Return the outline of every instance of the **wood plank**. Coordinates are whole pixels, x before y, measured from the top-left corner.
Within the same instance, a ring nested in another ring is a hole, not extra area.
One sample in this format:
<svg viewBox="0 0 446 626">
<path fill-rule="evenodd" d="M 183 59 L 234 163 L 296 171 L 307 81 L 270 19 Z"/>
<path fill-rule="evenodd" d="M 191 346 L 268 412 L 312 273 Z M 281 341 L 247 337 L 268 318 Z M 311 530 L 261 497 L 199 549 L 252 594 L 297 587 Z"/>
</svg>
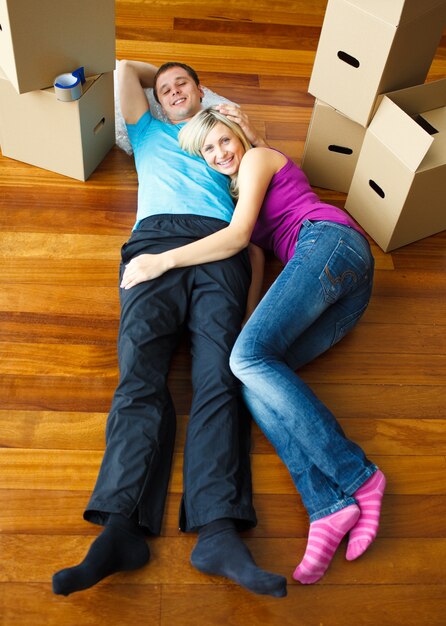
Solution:
<svg viewBox="0 0 446 626">
<path fill-rule="evenodd" d="M 87 491 L 92 490 L 96 479 L 102 455 L 101 451 L 6 449 L 0 449 L 0 489 L 37 489 Z M 383 456 L 375 455 L 373 460 L 384 472 L 388 478 L 387 493 L 392 494 L 419 494 L 442 495 L 446 493 L 444 474 L 446 467 L 446 459 L 442 456 Z M 295 489 L 287 470 L 275 454 L 252 454 L 253 487 L 254 493 L 273 494 L 295 494 Z M 174 458 L 169 493 L 182 493 L 182 472 L 183 454 L 175 453 Z"/>
<path fill-rule="evenodd" d="M 414 584 L 421 574 L 425 584 L 440 584 L 443 579 L 443 567 L 446 556 L 446 539 L 377 539 L 363 558 L 349 564 L 344 559 L 345 542 L 340 546 L 327 573 L 319 583 L 318 587 L 345 584 L 354 585 L 360 576 L 361 584 L 374 584 L 378 586 L 390 584 Z M 54 572 L 64 567 L 69 567 L 81 561 L 89 548 L 92 538 L 75 536 L 41 535 L 38 539 L 33 535 L 0 536 L 3 570 L 0 574 L 0 582 L 29 583 L 46 582 Z M 109 580 L 115 584 L 133 584 L 167 585 L 178 584 L 215 586 L 228 584 L 228 580 L 222 577 L 203 575 L 189 564 L 190 554 L 196 542 L 196 536 L 192 534 L 175 537 L 150 539 L 151 560 L 148 565 L 136 571 L 116 574 Z M 305 552 L 306 539 L 265 539 L 247 538 L 245 542 L 260 567 L 289 577 Z"/>
<path fill-rule="evenodd" d="M 339 344 L 302 369 L 298 372 L 307 383 L 322 382 L 360 384 L 380 384 L 391 380 L 393 384 L 436 385 L 446 381 L 446 355 L 433 353 L 434 348 L 423 353 L 412 353 L 408 351 L 406 359 L 398 358 L 392 352 L 381 354 L 379 363 L 371 364 L 370 353 L 348 350 L 349 369 L 341 368 L 339 355 L 345 349 Z M 39 376 L 72 376 L 85 377 L 93 374 L 103 378 L 111 377 L 115 379 L 117 375 L 117 355 L 115 346 L 80 344 L 71 345 L 67 343 L 60 345 L 53 343 L 45 344 L 0 342 L 0 374 L 7 376 L 29 376 L 39 371 Z M 188 352 L 178 351 L 176 357 L 176 363 L 186 369 L 191 360 Z M 351 345 L 347 338 L 346 347 Z"/>
<path fill-rule="evenodd" d="M 314 361 L 300 370 L 303 378 L 308 382 L 336 382 L 365 383 L 367 378 L 368 382 L 376 384 L 390 381 L 394 384 L 434 385 L 446 380 L 446 355 L 434 355 L 412 354 L 408 358 L 396 357 L 392 354 L 381 353 L 379 362 L 373 363 L 367 353 L 350 353 L 349 358 L 348 368 L 343 369 L 340 364 L 335 347 Z"/>
<path fill-rule="evenodd" d="M 408 385 L 389 384 L 387 380 L 376 384 L 353 384 L 311 382 L 310 386 L 316 394 L 338 418 L 351 417 L 373 417 L 379 415 L 385 418 L 425 418 L 429 419 L 444 418 L 444 385 Z M 110 378 L 88 378 L 74 377 L 66 378 L 42 376 L 23 377 L 14 376 L 2 376 L 3 393 L 0 397 L 0 408 L 5 409 L 99 412 L 108 412 L 118 379 Z M 176 369 L 175 360 L 169 382 L 169 386 L 178 413 L 187 413 L 190 409 L 192 396 L 189 373 Z"/>
<path fill-rule="evenodd" d="M 446 261 L 444 253 L 446 241 L 446 234 L 444 232 L 416 242 L 392 252 L 392 256 L 397 269 L 401 268 L 406 270 L 411 269 L 421 269 L 443 271 L 446 269 Z"/>
<path fill-rule="evenodd" d="M 83 491 L 31 490 L 17 489 L 0 489 L 0 529 L 3 534 L 85 535 L 94 536 L 98 531 L 97 526 L 84 521 L 82 516 L 91 492 Z M 446 495 L 398 495 L 386 493 L 380 518 L 379 538 L 446 538 Z M 306 538 L 308 534 L 308 516 L 297 494 L 254 494 L 254 503 L 258 520 L 257 526 L 248 532 L 244 533 L 244 537 L 273 538 Z M 178 517 L 181 495 L 170 493 L 167 498 L 165 513 L 161 534 L 167 537 L 178 537 Z"/>
<path fill-rule="evenodd" d="M 442 354 L 442 338 L 444 334 L 444 326 L 440 321 L 438 325 L 410 324 L 401 324 L 397 326 L 393 323 L 370 323 L 365 319 L 335 347 L 340 360 L 353 352 L 361 352 L 369 355 L 380 354 L 384 351 L 388 354 L 408 355 L 415 354 Z"/>
<path fill-rule="evenodd" d="M 116 345 L 118 332 L 119 322 L 118 318 L 110 319 L 100 319 L 87 316 L 68 315 L 53 315 L 26 313 L 21 312 L 5 313 L 0 312 L 0 341 L 42 343 L 69 343 L 73 344 L 82 343 L 101 345 Z M 64 279 L 70 281 L 69 277 Z"/>
<path fill-rule="evenodd" d="M 35 259 L 42 257 L 46 259 L 60 259 L 119 260 L 119 249 L 126 240 L 119 236 L 111 235 L 61 234 L 55 237 L 48 233 L 15 233 L 0 232 L 0 243 L 1 257 L 9 257 L 13 256 L 17 258 L 28 257 Z"/>
<path fill-rule="evenodd" d="M 79 345 L 39 344 L 34 343 L 28 344 L 23 343 L 13 344 L 4 341 L 0 346 L 0 374 L 11 375 L 17 374 L 24 375 L 32 375 L 37 370 L 42 376 L 86 376 L 117 377 L 117 355 L 115 346 L 99 346 L 84 344 Z"/>
<path fill-rule="evenodd" d="M 87 286 L 93 284 L 116 287 L 118 283 L 118 269 L 120 257 L 119 253 L 120 247 L 126 240 L 126 236 L 117 236 L 118 245 L 110 258 L 96 258 L 92 264 L 92 259 L 80 258 L 44 258 L 33 256 L 32 251 L 28 256 L 6 257 L 2 262 L 5 283 L 22 283 L 39 282 L 40 284 L 55 283 L 59 285 L 75 285 L 82 284 Z M 387 297 L 395 297 L 408 298 L 409 289 L 411 299 L 420 299 L 441 296 L 445 290 L 442 283 L 443 273 L 439 272 L 417 272 L 383 271 L 377 270 L 376 275 L 372 302 L 378 298 Z M 272 274 L 267 276 L 267 283 L 271 282 L 273 273 L 279 273 L 281 268 L 277 265 L 267 271 Z M 88 247 L 88 240 L 81 247 Z M 75 254 L 73 250 L 65 254 Z M 440 318 L 439 324 L 445 321 Z M 82 255 L 87 253 L 82 249 Z M 99 252 L 99 257 L 104 253 Z M 423 319 L 418 324 L 422 325 Z M 39 263 L 35 262 L 38 257 Z"/>
<path fill-rule="evenodd" d="M 146 2 L 138 0 L 119 0 L 116 8 L 117 22 L 121 19 L 128 20 L 137 15 L 141 23 L 145 20 L 151 23 L 152 15 L 158 10 L 163 15 L 172 16 L 206 18 L 218 21 L 235 21 L 265 23 L 273 22 L 277 24 L 299 24 L 320 26 L 324 15 L 326 0 L 313 2 L 309 4 L 303 0 L 294 0 L 292 4 L 288 2 L 281 2 L 273 5 L 263 0 L 253 7 L 252 3 L 245 1 L 234 3 L 215 0 L 211 3 L 201 0 L 197 2 L 185 1 L 163 3 L 158 7 L 154 7 L 151 1 L 145 9 Z"/>
<path fill-rule="evenodd" d="M 11 583 L 0 583 L 0 607 L 3 626 L 62 626 L 77 626 L 81 624 L 87 626 L 109 626 L 114 623 L 123 626 L 133 626 L 136 620 L 155 626 L 160 625 L 161 605 L 161 587 L 156 585 L 123 585 L 105 584 L 95 587 L 94 590 L 62 598 L 52 593 L 50 582 L 46 579 L 44 583 L 31 584 Z"/>
<path fill-rule="evenodd" d="M 388 478 L 387 493 L 392 494 L 429 494 L 438 495 L 446 493 L 446 485 L 444 479 L 446 467 L 446 461 L 445 457 L 400 456 L 396 457 L 375 455 L 373 460 L 382 470 Z M 253 487 L 255 493 L 294 493 L 295 489 L 287 471 L 275 455 L 252 455 Z M 173 474 L 171 490 L 175 490 L 177 484 Z"/>
<path fill-rule="evenodd" d="M 50 208 L 37 209 L 31 205 L 27 206 L 25 202 L 18 203 L 10 202 L 3 208 L 0 201 L 0 229 L 12 232 L 20 232 L 67 233 L 67 224 L 72 221 L 73 207 L 69 206 Z M 130 208 L 119 210 L 107 210 L 93 209 L 85 200 L 82 206 L 76 206 L 76 224 L 71 226 L 71 230 L 74 230 L 76 234 L 83 234 L 120 235 L 123 241 L 127 239 L 135 222 L 135 211 L 136 201 L 128 202 Z"/>
<path fill-rule="evenodd" d="M 391 384 L 387 380 L 386 384 L 369 385 L 365 384 L 359 385 L 341 385 L 321 383 L 312 383 L 311 387 L 319 398 L 332 410 L 338 418 L 351 417 L 373 417 L 378 415 L 383 418 L 444 418 L 444 397 L 438 397 L 443 395 L 444 389 L 443 385 L 433 386 L 404 385 L 400 386 Z"/>
<path fill-rule="evenodd" d="M 87 378 L 73 377 L 65 377 L 31 376 L 19 378 L 15 375 L 2 377 L 2 393 L 0 397 L 0 406 L 5 409 L 22 409 L 43 410 L 108 412 L 114 391 L 118 382 L 117 378 L 107 378 L 91 377 Z M 180 384 L 173 387 L 177 397 L 181 397 L 182 390 L 188 386 Z"/>
<path fill-rule="evenodd" d="M 219 626 L 224 623 L 233 626 L 245 626 L 250 623 L 260 626 L 303 626 L 325 625 L 334 626 L 416 626 L 427 623 L 431 626 L 443 626 L 446 609 L 446 586 L 442 584 L 432 585 L 389 585 L 378 588 L 374 585 L 357 586 L 353 589 L 349 587 L 298 586 L 293 584 L 289 586 L 287 599 L 279 601 L 272 598 L 254 596 L 230 587 L 226 588 L 214 587 L 204 593 L 201 587 L 164 588 L 163 596 L 162 626 L 169 626 L 180 622 L 182 626 L 194 626 L 202 621 L 208 626 Z"/>
<path fill-rule="evenodd" d="M 29 191 L 32 195 L 39 190 L 48 187 L 61 191 L 73 190 L 80 191 L 98 189 L 107 190 L 112 187 L 123 190 L 136 187 L 136 176 L 133 159 L 115 146 L 110 151 L 89 178 L 87 184 L 81 181 L 5 157 L 1 157 L 0 184 L 10 188 L 12 179 L 16 182 L 21 193 Z"/>
<path fill-rule="evenodd" d="M 441 292 L 438 296 L 427 297 L 421 300 L 409 296 L 405 297 L 383 297 L 377 296 L 372 298 L 362 320 L 377 323 L 412 324 L 416 324 L 420 322 L 431 324 L 442 323 L 446 318 L 446 302 Z"/>
<path fill-rule="evenodd" d="M 118 59 L 134 58 L 154 64 L 159 65 L 169 60 L 174 59 L 191 65 L 197 72 L 210 66 L 216 71 L 222 72 L 226 70 L 268 75 L 297 76 L 308 76 L 311 72 L 315 54 L 313 51 L 305 51 L 287 50 L 287 63 L 283 64 L 283 54 L 281 50 L 270 48 L 259 48 L 235 46 L 212 45 L 162 42 L 131 41 L 116 39 L 116 53 Z"/>
<path fill-rule="evenodd" d="M 283 88 L 281 90 L 275 89 L 263 89 L 256 87 L 250 87 L 233 85 L 228 83 L 217 88 L 217 93 L 242 106 L 243 110 L 248 105 L 257 106 L 260 101 L 262 105 L 281 106 L 293 106 L 312 107 L 314 98 L 304 90 L 299 92 L 290 90 Z M 210 88 L 210 86 L 200 77 L 202 84 Z M 304 143 L 305 136 L 299 140 Z"/>
<path fill-rule="evenodd" d="M 442 296 L 446 294 L 446 288 L 444 284 L 444 272 L 436 270 L 435 268 L 424 269 L 420 268 L 414 269 L 406 269 L 402 270 L 395 268 L 393 272 L 376 270 L 375 273 L 372 298 L 377 296 L 396 297 L 404 297 L 410 294 L 411 299 L 422 299 L 426 297 L 432 297 L 438 294 Z M 392 255 L 394 262 L 396 262 L 396 257 Z M 440 317 L 439 322 L 442 321 Z"/>
<path fill-rule="evenodd" d="M 282 139 L 286 140 L 292 137 L 297 141 L 305 141 L 306 134 L 308 129 L 308 121 L 307 120 L 299 122 L 289 123 L 284 123 L 279 120 L 277 121 L 271 121 L 266 123 L 266 140 L 273 140 Z"/>
<path fill-rule="evenodd" d="M 136 19 L 121 25 L 118 21 L 116 32 L 116 37 L 120 40 L 130 40 L 134 42 L 158 42 L 174 44 L 197 44 L 212 45 L 217 38 L 220 45 L 231 47 L 238 46 L 242 47 L 273 48 L 284 50 L 292 50 L 297 49 L 315 51 L 319 40 L 320 26 L 289 25 L 255 22 L 240 20 L 220 20 L 184 17 L 174 16 L 173 21 L 173 28 L 170 20 L 160 24 Z"/>
<path fill-rule="evenodd" d="M 22 285 L 19 291 L 14 285 L 5 284 L 0 293 L 0 311 L 46 314 L 67 315 L 74 312 L 78 315 L 106 318 L 116 318 L 119 314 L 119 306 L 118 289 L 106 287 L 66 286 L 54 284 L 48 284 L 43 287 L 35 283 Z M 111 258 L 115 258 L 116 249 Z"/>
<path fill-rule="evenodd" d="M 250 88 L 260 88 L 259 78 L 256 74 L 244 73 L 227 73 L 215 72 L 211 69 L 207 71 L 200 71 L 200 80 L 203 85 L 215 91 L 218 91 L 222 88 L 231 88 L 229 87 L 239 88 L 243 87 Z"/>
<path fill-rule="evenodd" d="M 0 447 L 11 448 L 50 449 L 103 450 L 105 446 L 104 434 L 107 413 L 98 413 L 59 411 L 38 411 L 0 410 Z M 366 450 L 368 455 L 421 455 L 425 456 L 446 454 L 446 419 L 419 419 L 346 418 L 338 420 L 347 436 Z M 273 454 L 274 450 L 257 425 L 253 423 L 252 432 L 252 451 L 256 454 Z M 184 447 L 189 416 L 179 414 L 177 418 L 176 451 L 181 452 Z"/>
</svg>

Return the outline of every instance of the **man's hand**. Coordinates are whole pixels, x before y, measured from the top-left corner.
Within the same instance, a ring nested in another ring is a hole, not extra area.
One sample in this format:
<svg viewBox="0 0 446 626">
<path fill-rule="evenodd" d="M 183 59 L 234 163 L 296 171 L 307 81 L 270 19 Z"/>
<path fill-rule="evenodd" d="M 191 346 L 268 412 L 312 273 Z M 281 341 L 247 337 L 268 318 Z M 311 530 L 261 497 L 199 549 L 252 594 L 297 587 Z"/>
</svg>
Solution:
<svg viewBox="0 0 446 626">
<path fill-rule="evenodd" d="M 167 262 L 167 257 L 163 254 L 143 254 L 134 258 L 126 265 L 121 282 L 120 287 L 124 289 L 128 289 L 142 282 L 154 279 L 160 276 L 170 269 Z"/>
<path fill-rule="evenodd" d="M 221 103 L 214 106 L 219 112 L 223 114 L 229 119 L 239 125 L 244 132 L 250 143 L 255 147 L 262 146 L 268 147 L 268 145 L 264 139 L 252 125 L 247 115 L 236 105 Z"/>
</svg>

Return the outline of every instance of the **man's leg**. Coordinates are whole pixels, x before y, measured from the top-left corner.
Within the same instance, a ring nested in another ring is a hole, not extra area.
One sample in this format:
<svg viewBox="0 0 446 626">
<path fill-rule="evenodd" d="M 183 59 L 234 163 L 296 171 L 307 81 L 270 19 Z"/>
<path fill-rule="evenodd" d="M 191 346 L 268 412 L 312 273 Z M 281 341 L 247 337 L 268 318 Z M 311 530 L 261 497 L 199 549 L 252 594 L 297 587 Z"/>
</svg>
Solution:
<svg viewBox="0 0 446 626">
<path fill-rule="evenodd" d="M 84 516 L 86 520 L 103 524 L 109 513 L 119 513 L 129 517 L 137 512 L 138 523 L 151 534 L 159 534 L 162 512 L 142 509 L 140 504 L 150 490 L 154 496 L 158 485 L 152 485 L 154 474 L 162 469 L 162 483 L 166 487 L 171 464 L 176 423 L 175 411 L 167 385 L 167 378 L 172 354 L 178 342 L 187 308 L 187 270 L 177 270 L 157 279 L 139 284 L 129 290 L 121 290 L 121 322 L 118 341 L 118 353 L 120 372 L 120 381 L 115 393 L 106 428 L 106 448 L 96 484 Z M 162 510 L 165 494 L 163 488 L 163 503 L 156 508 Z"/>
<path fill-rule="evenodd" d="M 246 266 L 246 257 L 244 253 L 230 259 L 196 268 L 194 287 L 190 305 L 189 324 L 191 334 L 193 366 L 192 373 L 194 396 L 186 442 L 184 464 L 184 508 L 186 516 L 186 529 L 199 529 L 199 537 L 191 558 L 192 565 L 204 573 L 226 576 L 253 592 L 278 596 L 286 596 L 286 578 L 259 569 L 238 534 L 237 526 L 246 528 L 255 524 L 255 514 L 251 503 L 252 494 L 249 458 L 249 431 L 246 412 L 240 404 L 240 385 L 229 369 L 229 354 L 243 319 L 249 276 Z"/>
<path fill-rule="evenodd" d="M 149 560 L 149 553 L 143 530 L 155 533 L 159 532 L 170 470 L 175 434 L 175 414 L 166 383 L 170 360 L 187 307 L 184 284 L 185 271 L 142 284 L 127 291 L 121 290 L 121 322 L 118 343 L 120 382 L 115 393 L 106 431 L 107 445 L 95 488 L 84 516 L 87 520 L 106 525 L 105 529 L 92 545 L 84 561 L 78 566 L 60 571 L 52 579 L 55 593 L 64 595 L 90 587 L 112 573 L 141 567 Z"/>
</svg>

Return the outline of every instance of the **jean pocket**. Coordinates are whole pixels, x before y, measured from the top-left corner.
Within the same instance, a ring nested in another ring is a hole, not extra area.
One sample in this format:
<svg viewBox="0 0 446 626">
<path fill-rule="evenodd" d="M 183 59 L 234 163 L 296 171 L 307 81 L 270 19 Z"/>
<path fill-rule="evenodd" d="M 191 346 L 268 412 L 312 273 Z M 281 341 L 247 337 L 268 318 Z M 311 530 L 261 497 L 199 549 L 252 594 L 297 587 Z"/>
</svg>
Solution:
<svg viewBox="0 0 446 626">
<path fill-rule="evenodd" d="M 364 313 L 367 308 L 368 303 L 361 308 L 357 311 L 351 314 L 340 320 L 336 324 L 336 328 L 332 346 L 338 342 L 353 329 L 360 319 Z"/>
<path fill-rule="evenodd" d="M 336 246 L 319 277 L 326 302 L 332 304 L 349 293 L 357 289 L 364 281 L 368 280 L 371 269 L 368 260 L 363 258 L 359 253 L 348 245 L 341 239 Z"/>
</svg>

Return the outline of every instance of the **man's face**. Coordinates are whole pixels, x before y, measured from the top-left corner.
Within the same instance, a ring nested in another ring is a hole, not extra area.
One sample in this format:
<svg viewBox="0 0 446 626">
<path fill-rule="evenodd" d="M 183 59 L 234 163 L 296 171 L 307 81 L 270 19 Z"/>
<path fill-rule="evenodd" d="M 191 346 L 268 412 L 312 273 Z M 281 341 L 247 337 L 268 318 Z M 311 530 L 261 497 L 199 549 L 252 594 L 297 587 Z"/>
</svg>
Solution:
<svg viewBox="0 0 446 626">
<path fill-rule="evenodd" d="M 201 104 L 200 100 L 203 96 L 203 91 L 201 87 L 196 85 L 192 77 L 182 67 L 172 67 L 161 74 L 157 80 L 157 92 L 160 103 L 171 122 L 175 124 L 186 121 L 193 117 L 201 108 Z"/>
</svg>

